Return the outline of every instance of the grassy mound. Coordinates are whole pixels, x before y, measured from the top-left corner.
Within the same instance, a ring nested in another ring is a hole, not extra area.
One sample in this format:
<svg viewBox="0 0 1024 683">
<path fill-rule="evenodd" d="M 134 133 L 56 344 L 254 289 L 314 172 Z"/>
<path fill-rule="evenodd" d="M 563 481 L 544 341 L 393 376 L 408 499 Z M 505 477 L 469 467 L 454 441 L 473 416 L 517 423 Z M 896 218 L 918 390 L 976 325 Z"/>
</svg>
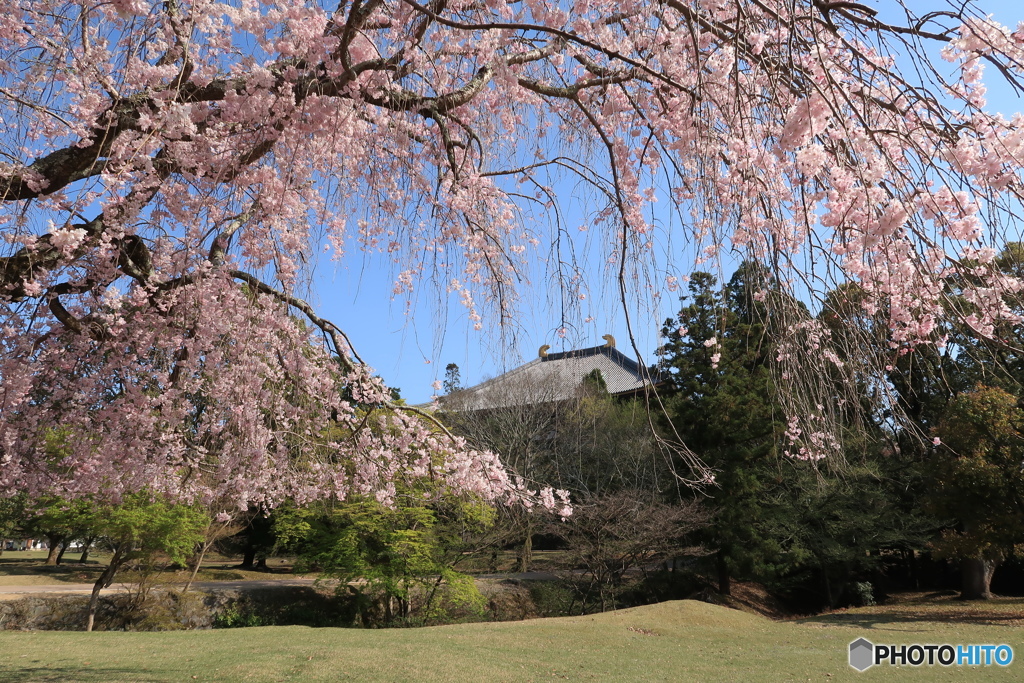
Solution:
<svg viewBox="0 0 1024 683">
<path fill-rule="evenodd" d="M 0 632 L 0 680 L 7 681 L 400 681 L 530 681 L 553 680 L 659 681 L 934 680 L 1014 680 L 1024 665 L 1024 636 L 1019 629 L 998 624 L 931 621 L 927 609 L 893 620 L 877 609 L 780 623 L 761 616 L 696 601 L 677 601 L 592 616 L 459 625 L 419 629 L 364 630 L 275 627 L 195 632 L 134 633 Z M 1021 660 L 1009 668 L 917 669 L 876 668 L 860 675 L 847 666 L 847 644 L 862 635 L 876 642 L 1009 643 Z M 1005 611 L 1024 614 L 1024 600 L 1007 601 Z"/>
</svg>

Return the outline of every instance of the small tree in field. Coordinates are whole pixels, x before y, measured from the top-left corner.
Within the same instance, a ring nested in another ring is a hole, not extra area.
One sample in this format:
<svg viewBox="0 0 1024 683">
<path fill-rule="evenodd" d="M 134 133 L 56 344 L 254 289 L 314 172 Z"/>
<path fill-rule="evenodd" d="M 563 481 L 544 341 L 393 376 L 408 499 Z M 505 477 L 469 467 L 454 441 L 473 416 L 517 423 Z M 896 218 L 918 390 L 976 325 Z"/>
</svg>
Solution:
<svg viewBox="0 0 1024 683">
<path fill-rule="evenodd" d="M 23 527 L 24 531 L 48 539 L 48 552 L 45 565 L 59 565 L 66 549 L 72 540 L 91 537 L 91 530 L 94 525 L 95 506 L 90 501 L 85 499 L 70 501 L 58 498 L 44 498 L 33 501 L 32 508 L 36 509 L 28 512 Z"/>
<path fill-rule="evenodd" d="M 365 626 L 386 625 L 415 616 L 426 622 L 445 617 L 445 604 L 481 613 L 484 602 L 471 577 L 457 572 L 453 566 L 459 559 L 458 529 L 479 533 L 492 523 L 493 510 L 479 502 L 467 503 L 450 499 L 437 505 L 425 505 L 422 496 L 403 496 L 395 507 L 387 507 L 374 500 L 354 500 L 329 506 L 316 506 L 303 510 L 292 509 L 274 521 L 281 540 L 298 554 L 298 566 L 314 568 L 341 581 L 337 591 L 353 596 L 359 616 Z"/>
<path fill-rule="evenodd" d="M 678 288 L 680 265 L 661 257 L 688 243 L 702 263 L 732 248 L 767 267 L 790 295 L 819 296 L 838 281 L 854 280 L 904 349 L 935 342 L 938 318 L 952 314 L 982 338 L 1015 317 L 1004 302 L 1022 283 L 992 263 L 1021 198 L 1024 120 L 986 112 L 984 68 L 1017 86 L 1024 67 L 1024 31 L 1000 27 L 969 1 L 945 3 L 921 17 L 894 0 L 879 10 L 860 3 L 813 0 L 572 0 L 562 3 L 392 0 L 66 0 L 0 0 L 0 158 L 0 490 L 80 496 L 147 489 L 187 500 L 230 500 L 238 506 L 372 493 L 388 499 L 395 479 L 441 478 L 450 489 L 502 500 L 514 489 L 495 458 L 428 430 L 410 407 L 398 406 L 335 327 L 301 298 L 307 265 L 321 252 L 376 251 L 394 270 L 393 296 L 404 298 L 424 279 L 460 297 L 476 327 L 488 311 L 500 325 L 513 318 L 518 287 L 543 255 L 570 301 L 607 284 L 631 310 Z M 585 275 L 564 221 L 574 214 L 608 266 L 600 283 Z M 44 458 L 45 431 L 55 423 L 71 432 L 70 452 L 58 462 Z M 821 418 L 813 391 L 785 393 L 786 417 Z M 372 434 L 361 432 L 356 404 L 380 409 L 394 427 Z M 779 310 L 779 328 L 813 352 L 814 334 Z M 310 450 L 330 421 L 356 436 Z M 794 353 L 797 383 L 813 384 L 821 373 L 805 371 L 816 355 Z M 944 308 L 950 273 L 964 276 L 958 306 Z M 445 465 L 427 468 L 422 453 L 443 453 Z M 938 50 L 950 66 L 931 64 Z"/>
<path fill-rule="evenodd" d="M 937 513 L 958 520 L 960 527 L 946 533 L 937 545 L 941 553 L 960 559 L 962 576 L 961 596 L 967 599 L 989 599 L 992 576 L 1000 561 L 1017 545 L 1024 543 L 1024 413 L 1015 397 L 1001 389 L 979 385 L 972 391 L 961 395 L 952 402 L 937 430 L 941 442 L 940 457 L 934 477 L 933 505 Z"/>
<path fill-rule="evenodd" d="M 591 496 L 576 507 L 570 519 L 549 524 L 547 531 L 561 539 L 566 546 L 568 559 L 574 571 L 566 576 L 581 597 L 583 610 L 595 604 L 603 611 L 615 608 L 624 582 L 630 572 L 644 573 L 659 562 L 688 553 L 699 554 L 699 548 L 683 549 L 686 535 L 708 524 L 708 512 L 696 503 L 682 504 L 667 504 L 653 499 L 650 491 L 624 489 L 616 492 Z"/>
<path fill-rule="evenodd" d="M 109 564 L 94 584 L 89 603 L 86 630 L 91 631 L 93 627 L 101 589 L 109 587 L 118 571 L 129 561 L 154 562 L 159 554 L 176 563 L 184 563 L 204 540 L 204 533 L 209 524 L 209 519 L 198 507 L 172 504 L 165 500 L 142 493 L 128 495 L 121 504 L 101 506 L 96 509 L 94 532 L 111 553 Z"/>
<path fill-rule="evenodd" d="M 206 525 L 202 533 L 202 537 L 194 551 L 190 561 L 192 568 L 188 580 L 182 589 L 182 593 L 189 591 L 201 568 L 203 560 L 212 547 L 217 543 L 236 534 L 244 528 L 242 521 L 238 519 L 239 515 L 231 515 L 226 512 L 220 512 L 215 515 L 206 514 Z"/>
</svg>

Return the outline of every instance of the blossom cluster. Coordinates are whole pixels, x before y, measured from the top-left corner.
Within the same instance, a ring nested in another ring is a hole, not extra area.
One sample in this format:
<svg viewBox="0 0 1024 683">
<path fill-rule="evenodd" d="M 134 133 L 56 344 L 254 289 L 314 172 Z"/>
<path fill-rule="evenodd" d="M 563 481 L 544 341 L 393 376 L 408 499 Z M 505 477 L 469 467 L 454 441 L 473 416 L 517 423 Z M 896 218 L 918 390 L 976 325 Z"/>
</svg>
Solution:
<svg viewBox="0 0 1024 683">
<path fill-rule="evenodd" d="M 568 253 L 564 209 L 580 209 L 582 235 L 600 247 L 609 279 L 624 302 L 654 305 L 680 278 L 664 274 L 666 245 L 688 244 L 698 264 L 734 251 L 765 264 L 798 299 L 845 279 L 859 287 L 864 314 L 883 317 L 893 344 L 903 349 L 934 342 L 942 318 L 956 314 L 982 336 L 1020 318 L 1006 303 L 1022 286 L 993 259 L 1022 192 L 1024 119 L 985 112 L 984 64 L 1021 76 L 1023 35 L 967 13 L 956 28 L 939 12 L 897 31 L 844 8 L 807 0 L 664 2 L 573 0 L 564 3 L 383 0 L 341 4 L 295 0 L 197 0 L 161 4 L 133 0 L 0 0 L 0 116 L 5 124 L 5 161 L 0 167 L 0 478 L 5 489 L 50 487 L 77 493 L 151 486 L 190 498 L 232 494 L 238 502 L 358 492 L 389 499 L 402 476 L 432 476 L 491 500 L 517 490 L 492 456 L 449 444 L 407 414 L 384 410 L 387 394 L 342 343 L 318 339 L 334 330 L 297 297 L 318 254 L 372 253 L 395 276 L 390 295 L 410 304 L 425 280 L 466 308 L 470 325 L 482 330 L 488 313 L 501 325 L 514 319 L 518 291 L 542 258 L 582 307 L 591 288 Z M 938 35 L 953 36 L 941 54 L 953 64 L 940 99 L 908 79 L 899 60 L 928 60 L 928 51 L 898 54 Z M 801 329 L 791 337 L 810 346 L 780 354 L 780 365 L 814 358 L 815 330 Z M 784 371 L 803 403 L 815 406 L 814 374 Z M 959 282 L 960 308 L 947 307 L 950 281 Z M 576 207 L 567 182 L 577 183 L 588 202 Z M 801 436 L 830 432 L 826 423 Z"/>
</svg>

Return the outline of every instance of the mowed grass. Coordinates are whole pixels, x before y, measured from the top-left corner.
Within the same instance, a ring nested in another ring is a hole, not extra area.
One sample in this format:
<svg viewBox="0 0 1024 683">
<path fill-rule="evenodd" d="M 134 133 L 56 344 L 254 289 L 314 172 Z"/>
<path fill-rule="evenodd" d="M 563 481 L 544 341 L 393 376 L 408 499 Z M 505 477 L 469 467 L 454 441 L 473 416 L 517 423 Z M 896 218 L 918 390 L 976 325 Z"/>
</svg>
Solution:
<svg viewBox="0 0 1024 683">
<path fill-rule="evenodd" d="M 975 618 L 964 621 L 932 621 L 931 606 L 907 607 L 897 614 L 869 610 L 784 622 L 695 601 L 679 601 L 592 616 L 412 629 L 370 630 L 273 627 L 196 632 L 133 633 L 0 632 L 0 680 L 7 681 L 469 681 L 741 681 L 748 683 L 763 681 L 1024 680 L 1024 635 L 1018 621 L 1024 613 L 1024 600 L 1003 601 L 997 609 L 965 607 Z M 879 643 L 1006 643 L 1014 647 L 1017 660 L 1008 668 L 875 667 L 860 675 L 847 666 L 847 644 L 861 635 Z"/>
</svg>

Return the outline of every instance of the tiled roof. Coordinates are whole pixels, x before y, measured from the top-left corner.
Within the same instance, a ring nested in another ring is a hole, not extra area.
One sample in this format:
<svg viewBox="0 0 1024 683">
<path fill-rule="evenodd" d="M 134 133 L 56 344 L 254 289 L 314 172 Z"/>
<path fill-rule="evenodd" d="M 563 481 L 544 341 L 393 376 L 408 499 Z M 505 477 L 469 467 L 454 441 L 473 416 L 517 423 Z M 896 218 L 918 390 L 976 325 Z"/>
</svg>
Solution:
<svg viewBox="0 0 1024 683">
<path fill-rule="evenodd" d="M 483 410 L 514 406 L 563 401 L 576 395 L 585 377 L 596 369 L 601 372 L 608 392 L 614 395 L 634 392 L 652 384 L 643 367 L 614 348 L 607 345 L 565 352 L 553 353 L 540 357 L 506 373 L 477 385 L 440 398 L 442 409 L 461 411 Z"/>
</svg>

